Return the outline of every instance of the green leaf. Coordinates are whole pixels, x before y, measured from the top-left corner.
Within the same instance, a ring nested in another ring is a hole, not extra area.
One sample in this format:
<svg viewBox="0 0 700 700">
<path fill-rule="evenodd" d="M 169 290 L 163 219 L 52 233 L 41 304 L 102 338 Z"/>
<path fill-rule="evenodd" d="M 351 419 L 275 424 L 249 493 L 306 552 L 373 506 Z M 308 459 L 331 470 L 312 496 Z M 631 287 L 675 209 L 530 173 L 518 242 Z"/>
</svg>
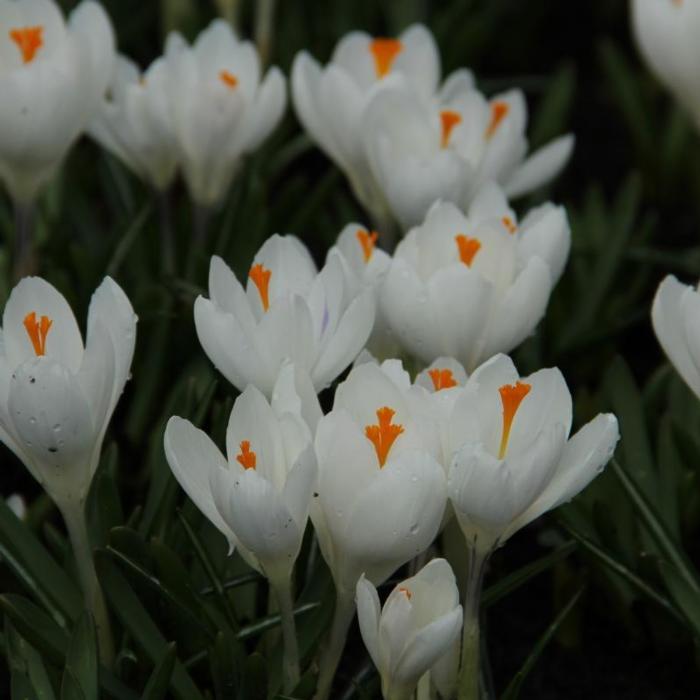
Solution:
<svg viewBox="0 0 700 700">
<path fill-rule="evenodd" d="M 119 242 L 106 268 L 106 274 L 111 277 L 116 277 L 130 250 L 152 213 L 152 202 L 149 200 L 142 206 L 137 215 L 128 219 L 128 224 L 123 234 L 118 237 Z"/>
<path fill-rule="evenodd" d="M 267 664 L 265 659 L 260 653 L 254 653 L 246 659 L 243 675 L 242 685 L 239 696 L 241 700 L 266 700 L 267 694 Z"/>
<path fill-rule="evenodd" d="M 98 697 L 98 665 L 96 633 L 92 617 L 88 612 L 84 612 L 78 621 L 73 632 L 68 649 L 64 674 L 64 682 L 67 675 L 71 678 L 70 685 L 74 681 L 85 698 Z"/>
<path fill-rule="evenodd" d="M 38 700 L 55 700 L 55 694 L 41 656 L 24 638 L 20 636 L 12 624 L 8 616 L 5 616 L 5 628 L 6 656 L 12 677 L 13 690 L 17 686 L 17 692 L 26 692 L 28 697 L 34 697 Z M 26 690 L 27 684 L 31 690 Z"/>
<path fill-rule="evenodd" d="M 516 674 L 502 695 L 500 700 L 516 700 L 520 695 L 522 685 L 527 676 L 535 665 L 548 643 L 556 633 L 567 616 L 576 604 L 581 596 L 585 587 L 582 586 L 572 597 L 539 639 L 535 645 L 521 668 Z"/>
<path fill-rule="evenodd" d="M 85 695 L 79 683 L 67 668 L 64 673 L 61 685 L 61 700 L 89 700 L 89 696 Z"/>
<path fill-rule="evenodd" d="M 165 700 L 175 665 L 176 659 L 176 647 L 174 643 L 167 645 L 161 657 L 158 661 L 144 689 L 141 700 Z"/>
<path fill-rule="evenodd" d="M 692 587 L 681 573 L 665 561 L 659 561 L 659 568 L 663 579 L 670 594 L 690 626 L 692 634 L 700 641 L 700 592 L 696 589 Z"/>
</svg>

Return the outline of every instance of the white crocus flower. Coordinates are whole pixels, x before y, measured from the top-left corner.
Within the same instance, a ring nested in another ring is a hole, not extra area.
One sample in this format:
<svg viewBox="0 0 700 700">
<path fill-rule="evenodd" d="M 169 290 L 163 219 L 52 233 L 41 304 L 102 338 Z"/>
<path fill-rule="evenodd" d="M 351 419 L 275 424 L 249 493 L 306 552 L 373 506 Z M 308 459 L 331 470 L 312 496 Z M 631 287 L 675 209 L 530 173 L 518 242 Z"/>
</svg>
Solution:
<svg viewBox="0 0 700 700">
<path fill-rule="evenodd" d="M 640 50 L 646 61 L 659 79 L 689 111 L 700 129 L 700 73 L 698 69 L 700 62 L 700 44 L 697 39 L 700 31 L 700 4 L 694 0 L 631 0 L 632 23 L 635 37 Z"/>
<path fill-rule="evenodd" d="M 430 99 L 436 91 L 440 77 L 440 58 L 434 38 L 427 28 L 421 25 L 412 25 L 396 38 L 373 38 L 363 32 L 352 32 L 342 38 L 336 47 L 329 63 L 324 68 L 305 51 L 299 52 L 293 63 L 291 80 L 293 101 L 297 115 L 309 135 L 346 174 L 359 201 L 379 219 L 385 218 L 383 197 L 372 177 L 364 150 L 364 112 L 373 94 L 394 78 L 405 81 L 426 99 Z"/>
<path fill-rule="evenodd" d="M 194 313 L 198 337 L 205 351 L 216 367 L 233 385 L 242 390 L 251 382 L 269 397 L 281 366 L 289 358 L 300 371 L 308 373 L 317 392 L 324 389 L 358 356 L 368 338 L 374 324 L 374 302 L 371 290 L 350 290 L 348 286 L 344 259 L 338 254 L 331 254 L 319 273 L 306 247 L 295 237 L 274 235 L 265 242 L 255 257 L 245 290 L 225 263 L 218 257 L 212 257 L 209 278 L 210 300 L 200 296 L 195 302 Z"/>
<path fill-rule="evenodd" d="M 280 71 L 273 66 L 261 80 L 260 58 L 253 44 L 239 40 L 228 23 L 216 19 L 197 39 L 191 48 L 177 32 L 168 36 L 165 54 L 168 97 L 181 167 L 192 198 L 199 206 L 208 207 L 216 205 L 223 199 L 244 156 L 256 150 L 280 122 L 286 103 L 285 81 Z"/>
<path fill-rule="evenodd" d="M 336 391 L 333 408 L 318 424 L 315 443 L 319 468 L 318 497 L 313 499 L 311 517 L 318 536 L 321 551 L 333 575 L 337 597 L 336 610 L 329 644 L 322 659 L 317 698 L 327 697 L 353 614 L 355 585 L 362 574 L 377 586 L 403 564 L 422 552 L 431 544 L 439 529 L 446 504 L 444 471 L 434 456 L 437 452 L 437 434 L 430 418 L 417 401 L 408 376 L 397 362 L 389 362 L 380 367 L 373 363 L 365 363 L 354 368 Z"/>
<path fill-rule="evenodd" d="M 298 397 L 287 395 L 295 390 L 289 376 L 295 372 L 291 365 L 285 365 L 281 372 L 272 407 L 255 386 L 249 386 L 235 401 L 226 433 L 226 458 L 206 434 L 182 418 L 172 416 L 167 425 L 164 441 L 166 456 L 174 475 L 184 490 L 202 512 L 228 539 L 231 549 L 235 547 L 249 564 L 268 578 L 280 605 L 285 639 L 285 666 L 288 691 L 298 678 L 298 655 L 293 617 L 291 581 L 293 567 L 300 549 L 309 513 L 310 502 L 317 473 L 311 433 L 299 409 Z"/>
<path fill-rule="evenodd" d="M 160 192 L 168 188 L 175 176 L 177 167 L 177 149 L 173 134 L 172 119 L 166 90 L 167 86 L 166 65 L 163 58 L 158 59 L 142 74 L 138 67 L 126 57 L 118 56 L 110 85 L 104 96 L 101 109 L 89 127 L 89 133 L 100 144 L 127 165 L 136 175 Z"/>
<path fill-rule="evenodd" d="M 570 231 L 563 209 L 547 205 L 532 212 L 519 225 L 496 186 L 489 184 L 481 189 L 466 216 L 450 202 L 437 202 L 431 207 L 423 224 L 411 230 L 397 247 L 380 294 L 380 307 L 397 342 L 408 352 L 427 364 L 440 356 L 453 356 L 469 370 L 496 353 L 510 351 L 529 336 L 545 313 L 551 290 L 567 259 L 570 243 Z"/>
<path fill-rule="evenodd" d="M 387 700 L 407 700 L 411 698 L 418 680 L 448 653 L 458 639 L 462 621 L 462 612 L 455 577 L 449 564 L 443 559 L 433 559 L 415 575 L 401 582 L 393 589 L 382 608 L 375 586 L 364 577 L 359 580 L 356 590 L 359 626 L 366 647 L 381 677 L 383 697 Z"/>
<path fill-rule="evenodd" d="M 673 365 L 694 394 L 700 398 L 700 293 L 696 287 L 682 284 L 674 276 L 670 275 L 663 280 L 658 289 L 653 303 L 651 315 L 654 331 L 660 344 Z"/>
<path fill-rule="evenodd" d="M 527 123 L 527 108 L 522 92 L 514 89 L 488 100 L 462 78 L 457 87 L 448 82 L 434 101 L 427 101 L 398 81 L 375 94 L 367 108 L 363 127 L 364 145 L 374 180 L 378 185 L 395 219 L 406 229 L 421 222 L 432 203 L 441 198 L 466 208 L 484 182 L 492 180 L 500 183 L 509 197 L 522 195 L 551 180 L 567 163 L 573 148 L 573 137 L 569 135 L 557 139 L 526 158 L 528 143 L 525 134 Z"/>
<path fill-rule="evenodd" d="M 0 13 L 2 66 L 0 72 L 3 98 L 0 110 L 0 177 L 15 200 L 22 204 L 31 203 L 42 186 L 51 178 L 72 145 L 94 116 L 111 75 L 114 58 L 114 36 L 109 19 L 99 3 L 86 0 L 73 11 L 66 24 L 58 6 L 50 0 L 0 0 Z"/>
</svg>

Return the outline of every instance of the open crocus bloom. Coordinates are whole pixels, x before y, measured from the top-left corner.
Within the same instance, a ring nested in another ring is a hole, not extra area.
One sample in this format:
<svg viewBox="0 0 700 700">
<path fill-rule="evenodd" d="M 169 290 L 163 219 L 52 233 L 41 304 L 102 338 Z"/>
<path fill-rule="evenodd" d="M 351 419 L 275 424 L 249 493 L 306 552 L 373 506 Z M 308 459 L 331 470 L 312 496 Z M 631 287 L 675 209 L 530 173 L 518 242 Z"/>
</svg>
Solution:
<svg viewBox="0 0 700 700">
<path fill-rule="evenodd" d="M 380 367 L 370 362 L 355 367 L 336 391 L 333 410 L 319 421 L 316 437 L 316 450 L 319 467 L 318 497 L 313 499 L 311 515 L 319 540 L 321 551 L 331 570 L 340 596 L 352 596 L 358 579 L 363 572 L 369 581 L 378 585 L 403 564 L 426 549 L 436 536 L 446 504 L 444 472 L 435 458 L 437 443 L 435 428 L 426 412 L 421 412 L 413 398 L 409 378 L 395 361 Z"/>
<path fill-rule="evenodd" d="M 374 322 L 374 302 L 371 290 L 349 290 L 342 256 L 332 253 L 319 273 L 306 247 L 295 237 L 274 235 L 266 241 L 255 257 L 245 290 L 225 263 L 218 257 L 212 257 L 209 278 L 210 299 L 199 296 L 194 307 L 195 322 L 200 342 L 214 364 L 231 383 L 242 390 L 251 382 L 269 397 L 282 364 L 288 358 L 301 371 L 308 373 L 317 392 L 326 387 L 358 356 L 368 338 Z"/>
<path fill-rule="evenodd" d="M 569 439 L 572 417 L 572 397 L 559 370 L 545 369 L 521 379 L 509 357 L 499 354 L 479 367 L 466 382 L 469 389 L 455 403 L 451 419 L 451 432 L 463 445 L 454 455 L 448 478 L 449 497 L 467 541 L 479 551 L 486 553 L 543 513 L 573 498 L 600 472 L 611 457 L 619 437 L 618 422 L 613 414 L 600 414 Z"/>
<path fill-rule="evenodd" d="M 169 35 L 166 44 L 167 90 L 181 166 L 192 197 L 201 206 L 215 206 L 225 195 L 243 156 L 256 150 L 278 124 L 284 111 L 286 98 L 284 77 L 276 67 L 271 68 L 262 80 L 259 56 L 252 43 L 239 41 L 228 23 L 222 20 L 215 20 L 200 34 L 191 48 L 177 32 Z"/>
<path fill-rule="evenodd" d="M 172 120 L 166 90 L 167 85 L 165 60 L 158 58 L 142 75 L 136 64 L 124 57 L 118 55 L 109 89 L 104 96 L 101 109 L 91 124 L 89 130 L 90 135 L 104 147 L 126 164 L 135 174 L 158 190 L 163 191 L 169 186 L 175 176 L 177 164 L 177 151 L 172 128 Z"/>
<path fill-rule="evenodd" d="M 631 0 L 633 30 L 640 50 L 652 70 L 661 81 L 690 112 L 700 128 L 700 74 L 698 70 L 700 63 L 700 44 L 697 39 L 700 28 L 700 4 L 691 0 Z"/>
<path fill-rule="evenodd" d="M 360 202 L 376 216 L 381 217 L 384 210 L 383 200 L 372 178 L 364 151 L 364 111 L 372 95 L 393 79 L 406 80 L 425 100 L 432 97 L 440 79 L 440 59 L 434 39 L 428 29 L 421 25 L 412 25 L 396 38 L 373 38 L 363 32 L 351 32 L 339 42 L 329 63 L 324 68 L 304 50 L 294 60 L 292 71 L 292 96 L 297 115 L 307 132 L 334 162 L 345 172 Z"/>
<path fill-rule="evenodd" d="M 531 334 L 545 312 L 552 286 L 568 255 L 570 234 L 563 210 L 546 205 L 528 216 L 520 226 L 493 184 L 480 190 L 466 217 L 450 202 L 437 202 L 431 208 L 423 224 L 411 230 L 398 245 L 380 294 L 381 310 L 398 344 L 426 364 L 441 356 L 453 356 L 468 370 L 494 354 L 511 350 Z"/>
<path fill-rule="evenodd" d="M 94 116 L 111 75 L 114 58 L 114 38 L 109 20 L 99 3 L 85 0 L 72 12 L 66 25 L 57 5 L 50 0 L 0 0 L 0 82 L 3 98 L 0 108 L 0 177 L 15 200 L 24 203 L 31 202 L 45 183 L 51 178 L 71 146 Z"/>
<path fill-rule="evenodd" d="M 693 392 L 700 398 L 700 293 L 697 288 L 680 283 L 674 276 L 670 275 L 663 280 L 658 289 L 652 307 L 652 321 L 654 330 L 658 340 L 673 365 Z"/>
<path fill-rule="evenodd" d="M 86 496 L 97 465 L 106 428 L 128 377 L 134 350 L 136 317 L 126 295 L 111 278 L 106 278 L 93 295 L 88 312 L 87 341 L 85 347 L 73 313 L 63 296 L 43 279 L 30 277 L 22 280 L 13 290 L 4 310 L 0 359 L 0 438 L 17 456 L 61 508 L 82 502 Z"/>
<path fill-rule="evenodd" d="M 447 82 L 438 97 L 428 102 L 398 81 L 375 94 L 367 108 L 364 125 L 364 145 L 373 177 L 394 217 L 405 228 L 419 223 L 432 203 L 441 198 L 466 208 L 483 182 L 491 180 L 499 182 L 510 197 L 522 195 L 551 180 L 566 164 L 573 148 L 573 136 L 562 136 L 526 158 L 528 146 L 526 137 L 527 111 L 524 97 L 520 90 L 512 90 L 488 100 L 461 75 L 460 79 Z"/>
<path fill-rule="evenodd" d="M 296 402 L 285 393 L 294 387 L 283 375 L 295 371 L 289 364 L 282 371 L 276 399 L 271 406 L 258 389 L 251 385 L 236 399 L 226 433 L 227 459 L 207 435 L 182 418 L 172 417 L 167 425 L 164 442 L 167 459 L 178 482 L 204 515 L 226 536 L 232 549 L 236 547 L 248 563 L 273 581 L 288 580 L 299 550 L 308 517 L 310 500 L 316 476 L 316 467 L 311 434 L 299 411 L 288 410 Z"/>
<path fill-rule="evenodd" d="M 414 576 L 403 581 L 394 588 L 382 608 L 376 588 L 363 576 L 357 584 L 357 601 L 358 619 L 363 640 L 374 663 L 380 673 L 384 698 L 409 698 L 421 676 L 446 655 L 458 639 L 462 621 L 462 610 L 455 578 L 450 565 L 443 559 L 433 559 Z"/>
</svg>

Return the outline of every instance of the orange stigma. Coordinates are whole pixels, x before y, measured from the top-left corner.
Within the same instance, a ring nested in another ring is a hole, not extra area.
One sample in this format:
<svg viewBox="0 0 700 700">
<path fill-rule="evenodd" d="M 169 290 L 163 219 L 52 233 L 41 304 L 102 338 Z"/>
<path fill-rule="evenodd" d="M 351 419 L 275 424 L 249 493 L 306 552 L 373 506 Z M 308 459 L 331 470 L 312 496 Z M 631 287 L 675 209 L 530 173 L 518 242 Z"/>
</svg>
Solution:
<svg viewBox="0 0 700 700">
<path fill-rule="evenodd" d="M 236 460 L 247 470 L 256 468 L 257 458 L 255 452 L 250 450 L 250 443 L 247 439 L 240 443 L 240 448 L 241 452 L 236 456 Z"/>
<path fill-rule="evenodd" d="M 376 413 L 378 420 L 378 424 L 374 425 L 367 425 L 365 428 L 365 435 L 373 444 L 375 448 L 380 466 L 380 468 L 384 466 L 390 450 L 397 437 L 404 432 L 403 426 L 399 424 L 391 424 L 396 411 L 388 407 L 384 407 L 377 410 Z"/>
<path fill-rule="evenodd" d="M 42 315 L 39 321 L 37 321 L 36 313 L 33 311 L 25 316 L 23 323 L 31 341 L 36 355 L 41 356 L 45 356 L 46 339 L 53 322 L 49 317 Z"/>
<path fill-rule="evenodd" d="M 498 458 L 503 460 L 507 450 L 508 442 L 513 420 L 518 409 L 522 401 L 531 389 L 531 385 L 518 381 L 512 385 L 504 385 L 499 388 L 499 392 L 502 404 L 503 424 L 502 434 Z"/>
<path fill-rule="evenodd" d="M 396 58 L 403 48 L 402 42 L 398 39 L 386 38 L 376 38 L 370 42 L 370 51 L 374 59 L 375 69 L 377 78 L 381 78 L 390 72 L 393 64 Z"/>
<path fill-rule="evenodd" d="M 399 587 L 398 589 L 400 593 L 401 593 L 410 601 L 412 597 L 412 593 L 405 587 Z"/>
<path fill-rule="evenodd" d="M 237 77 L 232 73 L 227 70 L 221 70 L 219 73 L 219 79 L 228 87 L 232 89 L 236 88 L 239 82 Z"/>
<path fill-rule="evenodd" d="M 378 237 L 378 233 L 374 231 L 370 232 L 363 229 L 359 229 L 356 234 L 359 243 L 362 249 L 365 263 L 369 262 L 372 256 Z"/>
<path fill-rule="evenodd" d="M 449 369 L 441 369 L 436 368 L 428 371 L 428 373 L 431 379 L 436 392 L 445 389 L 451 388 L 457 386 L 457 382 L 454 378 L 452 371 Z"/>
<path fill-rule="evenodd" d="M 481 247 L 481 243 L 478 239 L 467 236 L 463 234 L 460 234 L 454 237 L 458 247 L 459 255 L 461 262 L 468 266 L 471 266 L 476 255 Z"/>
<path fill-rule="evenodd" d="M 461 116 L 458 112 L 450 110 L 444 110 L 440 112 L 442 132 L 441 139 L 441 147 L 444 148 L 448 147 L 450 137 L 453 130 L 462 120 Z"/>
<path fill-rule="evenodd" d="M 513 220 L 510 216 L 504 216 L 501 221 L 504 226 L 510 234 L 514 234 L 517 230 L 517 226 Z"/>
<path fill-rule="evenodd" d="M 487 138 L 491 138 L 494 134 L 502 121 L 508 114 L 510 110 L 510 106 L 504 101 L 499 101 L 491 102 L 491 118 L 485 134 Z"/>
<path fill-rule="evenodd" d="M 260 263 L 253 265 L 249 273 L 249 278 L 253 281 L 257 288 L 260 296 L 264 311 L 269 310 L 269 284 L 272 272 Z"/>
<path fill-rule="evenodd" d="M 38 51 L 43 45 L 43 26 L 33 26 L 13 29 L 8 32 L 11 39 L 17 46 L 22 56 L 23 62 L 26 64 L 32 62 Z"/>
</svg>

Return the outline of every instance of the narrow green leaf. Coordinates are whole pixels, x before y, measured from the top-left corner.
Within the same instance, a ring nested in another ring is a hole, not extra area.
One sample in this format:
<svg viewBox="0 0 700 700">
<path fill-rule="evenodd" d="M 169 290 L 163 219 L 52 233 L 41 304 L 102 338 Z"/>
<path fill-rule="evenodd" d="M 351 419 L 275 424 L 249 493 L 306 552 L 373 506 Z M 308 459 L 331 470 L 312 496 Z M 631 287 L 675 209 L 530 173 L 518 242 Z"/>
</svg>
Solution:
<svg viewBox="0 0 700 700">
<path fill-rule="evenodd" d="M 692 634 L 700 641 L 700 592 L 688 584 L 687 580 L 682 576 L 678 570 L 665 561 L 659 561 L 659 568 L 663 579 L 670 594 L 690 626 Z"/>
<path fill-rule="evenodd" d="M 174 643 L 167 645 L 161 657 L 158 661 L 144 689 L 141 700 L 165 700 L 175 665 L 176 659 L 176 648 Z"/>
<path fill-rule="evenodd" d="M 280 625 L 281 622 L 279 614 L 274 614 L 262 618 L 251 624 L 240 629 L 237 635 L 238 639 L 245 640 L 257 636 L 271 629 Z M 302 604 L 294 609 L 294 616 L 296 617 L 315 610 L 320 607 L 320 602 Z"/>
<path fill-rule="evenodd" d="M 62 679 L 61 688 L 61 700 L 89 700 L 89 696 L 86 696 L 76 678 L 72 674 L 69 669 L 66 668 Z M 94 697 L 98 696 L 90 696 Z"/>
<path fill-rule="evenodd" d="M 98 697 L 98 671 L 97 642 L 94 624 L 91 615 L 85 611 L 78 621 L 73 632 L 68 649 L 64 676 L 69 675 L 77 684 L 83 695 L 87 698 Z"/>
<path fill-rule="evenodd" d="M 266 700 L 267 696 L 267 664 L 265 659 L 260 653 L 254 653 L 246 659 L 243 676 L 242 685 L 240 692 L 240 700 Z"/>
<path fill-rule="evenodd" d="M 119 243 L 115 249 L 111 259 L 108 264 L 106 270 L 107 275 L 113 277 L 117 276 L 122 265 L 126 259 L 132 246 L 140 234 L 144 226 L 153 211 L 152 203 L 149 199 L 141 208 L 137 215 L 128 219 L 129 222 L 123 234 L 118 239 Z"/>
<path fill-rule="evenodd" d="M 5 616 L 5 627 L 6 657 L 13 679 L 14 688 L 14 674 L 22 676 L 30 686 L 37 700 L 55 700 L 55 694 L 41 656 L 24 638 L 20 636 L 12 624 L 8 616 Z M 17 679 L 18 686 L 24 687 L 24 680 Z"/>
</svg>

